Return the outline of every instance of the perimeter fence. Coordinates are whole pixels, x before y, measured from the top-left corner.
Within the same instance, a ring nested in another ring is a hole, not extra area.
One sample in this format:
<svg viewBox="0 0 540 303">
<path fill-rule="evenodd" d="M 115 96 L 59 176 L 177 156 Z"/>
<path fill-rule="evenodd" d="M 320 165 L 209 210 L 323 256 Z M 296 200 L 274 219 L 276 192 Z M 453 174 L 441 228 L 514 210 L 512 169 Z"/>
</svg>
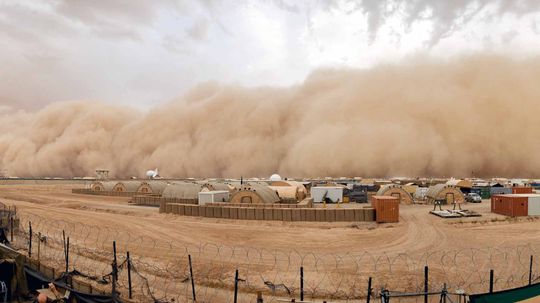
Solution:
<svg viewBox="0 0 540 303">
<path fill-rule="evenodd" d="M 198 302 L 234 302 L 237 289 L 236 302 L 256 302 L 257 293 L 262 294 L 264 302 L 282 302 L 301 299 L 312 302 L 366 302 L 369 288 L 373 298 L 380 296 L 381 290 L 392 290 L 393 294 L 414 294 L 429 293 L 428 302 L 439 302 L 441 292 L 446 291 L 448 302 L 461 302 L 460 293 L 469 294 L 487 292 L 490 288 L 490 271 L 493 270 L 491 285 L 496 290 L 511 288 L 533 283 L 538 279 L 539 266 L 536 257 L 540 249 L 540 245 L 531 244 L 515 247 L 426 251 L 422 253 L 373 253 L 357 248 L 348 253 L 323 254 L 307 253 L 295 249 L 285 250 L 262 249 L 211 244 L 207 243 L 196 245 L 160 239 L 165 237 L 156 228 L 154 237 L 138 236 L 137 228 L 152 230 L 152 226 L 125 226 L 120 228 L 114 222 L 109 226 L 90 225 L 66 219 L 51 220 L 35 215 L 18 212 L 20 223 L 13 233 L 12 245 L 24 253 L 44 264 L 56 268 L 58 272 L 69 272 L 94 284 L 96 289 L 101 289 L 106 292 L 115 289 L 122 298 L 132 297 L 136 302 L 193 302 L 194 296 Z M 391 302 L 426 302 L 422 296 L 395 295 Z M 426 289 L 426 268 L 429 268 L 428 284 Z"/>
</svg>

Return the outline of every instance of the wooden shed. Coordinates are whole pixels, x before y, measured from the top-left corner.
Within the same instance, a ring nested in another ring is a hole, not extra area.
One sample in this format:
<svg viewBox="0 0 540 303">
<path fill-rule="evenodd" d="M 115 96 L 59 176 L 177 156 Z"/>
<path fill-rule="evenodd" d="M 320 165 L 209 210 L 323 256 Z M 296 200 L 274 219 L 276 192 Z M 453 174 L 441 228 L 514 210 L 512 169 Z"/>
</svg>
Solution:
<svg viewBox="0 0 540 303">
<path fill-rule="evenodd" d="M 246 184 L 243 184 L 237 188 L 232 194 L 230 198 L 230 203 L 250 203 L 254 204 L 271 203 L 276 203 L 280 201 L 280 199 L 276 192 L 268 187 L 260 184 L 254 183 L 250 183 Z"/>
<path fill-rule="evenodd" d="M 453 185 L 441 184 L 435 184 L 437 185 L 430 186 L 426 194 L 426 202 L 433 204 L 437 201 L 440 201 L 446 204 L 460 203 L 464 203 L 465 199 L 464 195 L 459 188 Z"/>
<path fill-rule="evenodd" d="M 396 184 L 386 184 L 388 185 L 384 185 L 377 191 L 376 196 L 392 196 L 397 197 L 402 204 L 412 204 L 413 202 L 413 198 L 411 194 L 405 190 L 404 191 L 403 186 Z"/>
</svg>

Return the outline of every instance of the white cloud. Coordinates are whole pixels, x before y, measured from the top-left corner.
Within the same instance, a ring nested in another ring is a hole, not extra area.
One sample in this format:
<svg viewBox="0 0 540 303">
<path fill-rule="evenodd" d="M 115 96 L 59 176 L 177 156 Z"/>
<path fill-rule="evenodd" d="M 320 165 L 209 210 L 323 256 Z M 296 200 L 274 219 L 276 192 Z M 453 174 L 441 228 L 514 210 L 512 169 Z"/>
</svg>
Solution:
<svg viewBox="0 0 540 303">
<path fill-rule="evenodd" d="M 177 2 L 165 0 L 155 1 L 113 1 L 97 2 L 60 0 L 56 1 L 21 1 L 13 2 L 0 0 L 0 87 L 0 104 L 33 107 L 56 101 L 79 99 L 93 99 L 148 107 L 155 103 L 168 101 L 199 82 L 215 80 L 250 85 L 287 85 L 301 81 L 312 69 L 331 66 L 365 67 L 381 62 L 398 60 L 411 54 L 422 53 L 444 58 L 470 52 L 494 51 L 521 55 L 537 54 L 540 49 L 540 1 L 527 0 L 516 3 L 507 0 L 447 1 L 320 1 L 227 1 Z"/>
</svg>

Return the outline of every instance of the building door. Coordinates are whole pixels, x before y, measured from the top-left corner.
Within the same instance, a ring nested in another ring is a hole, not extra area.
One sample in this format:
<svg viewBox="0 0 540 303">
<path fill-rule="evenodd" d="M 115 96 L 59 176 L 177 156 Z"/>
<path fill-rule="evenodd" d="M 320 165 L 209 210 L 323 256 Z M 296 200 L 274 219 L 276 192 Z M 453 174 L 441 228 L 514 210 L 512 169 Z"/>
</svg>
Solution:
<svg viewBox="0 0 540 303">
<path fill-rule="evenodd" d="M 446 203 L 449 204 L 454 204 L 455 199 L 454 197 L 454 193 L 446 193 Z"/>
<path fill-rule="evenodd" d="M 252 200 L 251 196 L 245 196 L 241 198 L 241 203 L 252 203 Z"/>
<path fill-rule="evenodd" d="M 398 199 L 399 203 L 401 203 L 401 194 L 399 193 L 393 193 L 390 195 Z"/>
</svg>

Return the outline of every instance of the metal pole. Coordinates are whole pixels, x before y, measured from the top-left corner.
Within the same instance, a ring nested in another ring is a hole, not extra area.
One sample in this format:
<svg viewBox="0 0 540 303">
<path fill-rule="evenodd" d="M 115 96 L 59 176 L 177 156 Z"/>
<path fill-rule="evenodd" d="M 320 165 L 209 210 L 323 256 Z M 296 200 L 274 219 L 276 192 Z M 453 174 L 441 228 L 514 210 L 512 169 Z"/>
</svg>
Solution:
<svg viewBox="0 0 540 303">
<path fill-rule="evenodd" d="M 529 285 L 533 284 L 532 283 L 532 279 L 533 263 L 533 255 L 531 255 L 530 258 L 529 276 Z"/>
<path fill-rule="evenodd" d="M 238 285 L 238 273 L 239 275 L 238 269 L 236 269 L 235 276 L 234 293 L 234 303 L 237 303 Z"/>
<path fill-rule="evenodd" d="M 115 297 L 117 296 L 116 291 L 117 273 L 117 267 L 116 248 L 116 243 L 117 242 L 113 241 L 113 254 L 112 273 L 112 296 Z"/>
<path fill-rule="evenodd" d="M 303 266 L 301 266 L 300 269 L 300 300 L 303 301 L 304 301 L 304 273 Z"/>
<path fill-rule="evenodd" d="M 262 293 L 261 291 L 257 291 L 257 301 L 255 302 L 260 303 L 264 303 L 263 300 Z"/>
<path fill-rule="evenodd" d="M 128 285 L 129 299 L 132 299 L 132 289 L 131 272 L 131 263 L 130 254 L 128 250 L 127 253 L 127 262 L 128 280 Z"/>
<path fill-rule="evenodd" d="M 32 229 L 31 222 L 29 222 L 29 249 L 28 254 L 29 258 L 31 258 L 32 250 Z"/>
<path fill-rule="evenodd" d="M 424 271 L 424 293 L 425 291 L 424 298 L 424 303 L 428 303 L 428 293 L 429 289 L 428 280 L 428 266 L 425 266 Z"/>
<path fill-rule="evenodd" d="M 369 277 L 368 282 L 367 296 L 366 303 L 370 303 L 371 294 L 372 288 L 371 290 L 372 281 L 372 277 Z"/>
<path fill-rule="evenodd" d="M 189 265 L 190 272 L 190 276 L 192 288 L 193 302 L 196 302 L 196 293 L 194 280 L 193 275 L 193 271 L 192 264 L 191 255 L 188 255 Z"/>
<path fill-rule="evenodd" d="M 494 276 L 494 270 L 490 270 L 490 276 L 489 289 L 489 293 L 493 293 Z"/>
</svg>

